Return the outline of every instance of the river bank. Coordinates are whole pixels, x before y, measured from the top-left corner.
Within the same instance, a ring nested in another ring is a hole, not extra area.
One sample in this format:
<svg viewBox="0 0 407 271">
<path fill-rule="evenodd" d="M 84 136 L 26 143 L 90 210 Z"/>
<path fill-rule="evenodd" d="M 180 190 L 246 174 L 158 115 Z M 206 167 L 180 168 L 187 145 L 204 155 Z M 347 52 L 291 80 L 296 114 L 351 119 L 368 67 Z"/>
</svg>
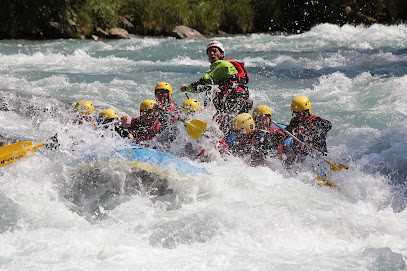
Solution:
<svg viewBox="0 0 407 271">
<path fill-rule="evenodd" d="M 370 25 L 375 23 L 386 24 L 401 24 L 407 20 L 407 2 L 399 0 L 347 1 L 314 1 L 306 2 L 294 0 L 265 0 L 261 1 L 247 0 L 232 1 L 208 0 L 197 1 L 193 0 L 168 1 L 162 0 L 153 1 L 141 0 L 64 0 L 50 1 L 46 0 L 38 1 L 19 1 L 5 0 L 0 5 L 0 39 L 57 39 L 62 38 L 85 39 L 114 38 L 127 38 L 132 35 L 155 36 L 174 36 L 174 28 L 178 26 L 185 26 L 194 29 L 204 35 L 218 35 L 256 33 L 263 32 L 295 34 L 306 32 L 316 25 L 326 23 L 341 25 L 348 24 L 357 24 Z"/>
</svg>

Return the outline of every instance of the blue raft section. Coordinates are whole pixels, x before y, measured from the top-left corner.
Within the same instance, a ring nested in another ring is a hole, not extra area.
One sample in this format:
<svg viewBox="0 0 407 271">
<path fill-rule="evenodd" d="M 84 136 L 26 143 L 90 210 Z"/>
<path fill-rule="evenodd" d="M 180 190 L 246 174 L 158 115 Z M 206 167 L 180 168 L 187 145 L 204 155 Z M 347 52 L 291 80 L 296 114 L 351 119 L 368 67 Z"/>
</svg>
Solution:
<svg viewBox="0 0 407 271">
<path fill-rule="evenodd" d="M 118 150 L 117 150 L 109 155 L 104 155 L 103 157 L 91 155 L 85 158 L 86 162 L 96 163 L 105 162 L 114 162 L 117 164 L 129 165 L 134 168 L 148 171 L 155 174 L 164 175 L 186 176 L 209 175 L 209 172 L 204 168 L 193 165 L 193 163 L 189 161 L 171 154 L 161 152 L 161 151 L 139 147 L 134 147 Z"/>
</svg>

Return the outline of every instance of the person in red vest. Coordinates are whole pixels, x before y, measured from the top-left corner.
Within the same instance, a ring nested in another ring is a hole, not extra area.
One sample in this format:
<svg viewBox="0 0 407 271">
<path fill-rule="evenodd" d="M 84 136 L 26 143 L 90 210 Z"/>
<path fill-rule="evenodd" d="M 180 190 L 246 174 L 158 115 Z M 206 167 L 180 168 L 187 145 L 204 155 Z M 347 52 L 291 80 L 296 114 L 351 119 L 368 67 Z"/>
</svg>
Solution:
<svg viewBox="0 0 407 271">
<path fill-rule="evenodd" d="M 227 141 L 228 148 L 227 149 L 229 153 L 233 155 L 238 157 L 243 158 L 247 157 L 251 155 L 253 144 L 252 143 L 253 132 L 255 129 L 255 124 L 253 119 L 251 115 L 247 113 L 241 113 L 234 118 L 231 128 L 232 132 Z"/>
<path fill-rule="evenodd" d="M 251 110 L 253 103 L 249 98 L 249 90 L 247 86 L 249 79 L 249 75 L 243 64 L 231 59 L 225 59 L 225 50 L 223 45 L 217 41 L 212 41 L 207 46 L 206 51 L 208 59 L 211 64 L 210 69 L 203 77 L 189 85 L 183 84 L 181 85 L 180 90 L 194 93 L 206 91 L 208 96 L 212 99 L 213 104 L 217 112 L 216 117 L 226 137 L 229 131 L 227 128 L 229 128 L 234 117 L 241 113 L 247 113 Z M 215 95 L 209 95 L 214 90 L 207 87 L 214 84 L 217 87 Z"/>
<path fill-rule="evenodd" d="M 311 114 L 311 104 L 308 97 L 301 95 L 293 98 L 291 105 L 291 110 L 294 116 L 291 120 L 289 125 L 285 129 L 295 136 L 301 143 L 294 139 L 291 144 L 296 157 L 295 161 L 301 161 L 308 155 L 314 156 L 315 154 L 325 156 L 327 155 L 327 146 L 326 141 L 328 132 L 332 127 L 331 122 L 320 117 Z"/>
<path fill-rule="evenodd" d="M 272 114 L 271 109 L 264 105 L 260 105 L 255 108 L 253 112 L 253 116 L 255 123 L 256 128 L 252 134 L 253 147 L 252 156 L 252 165 L 256 166 L 259 165 L 264 165 L 267 157 L 278 158 L 285 161 L 287 158 L 287 154 L 291 153 L 290 149 L 285 142 L 286 136 L 281 130 L 273 125 Z"/>
<path fill-rule="evenodd" d="M 172 124 L 179 119 L 181 110 L 180 108 L 172 99 L 173 90 L 170 84 L 166 82 L 159 82 L 155 87 L 155 95 L 157 103 L 154 105 L 154 109 L 158 112 L 158 116 L 162 125 L 167 126 Z"/>
<path fill-rule="evenodd" d="M 154 108 L 157 103 L 155 100 L 144 100 L 140 106 L 140 116 L 129 121 L 127 117 L 122 117 L 122 123 L 123 127 L 128 129 L 131 135 L 130 138 L 133 138 L 135 143 L 139 143 L 141 142 L 150 140 L 163 131 L 164 127 L 162 125 Z"/>
</svg>

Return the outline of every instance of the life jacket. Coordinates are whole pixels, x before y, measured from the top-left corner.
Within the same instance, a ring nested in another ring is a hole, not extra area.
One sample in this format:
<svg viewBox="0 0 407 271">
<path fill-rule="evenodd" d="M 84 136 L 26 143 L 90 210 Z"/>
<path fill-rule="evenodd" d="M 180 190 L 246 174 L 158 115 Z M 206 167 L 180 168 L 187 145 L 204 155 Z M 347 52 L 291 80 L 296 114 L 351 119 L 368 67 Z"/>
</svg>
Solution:
<svg viewBox="0 0 407 271">
<path fill-rule="evenodd" d="M 133 118 L 131 122 L 130 132 L 134 135 L 134 137 L 138 142 L 143 141 L 151 140 L 153 138 L 160 132 L 161 124 L 158 118 L 155 121 L 151 127 L 146 126 L 143 122 L 140 116 L 137 118 Z"/>
<path fill-rule="evenodd" d="M 219 82 L 218 83 L 220 91 L 216 95 L 213 101 L 217 110 L 221 109 L 221 105 L 224 104 L 223 98 L 229 95 L 235 95 L 234 99 L 241 98 L 247 100 L 249 97 L 249 90 L 247 84 L 249 81 L 249 75 L 243 63 L 230 59 L 224 59 L 227 61 L 234 65 L 234 66 L 238 72 L 237 74 L 231 77 L 225 79 Z"/>
<path fill-rule="evenodd" d="M 161 105 L 161 109 L 162 107 L 163 109 L 172 113 L 173 113 L 177 110 L 177 106 L 174 101 L 172 101 L 163 105 Z"/>
<path fill-rule="evenodd" d="M 311 136 L 313 133 L 312 126 L 312 122 L 316 120 L 316 119 L 320 119 L 320 117 L 314 115 L 310 115 L 306 120 L 302 122 L 298 122 L 296 126 L 298 126 L 293 129 L 293 134 L 301 140 L 303 141 L 307 139 L 306 138 L 307 136 Z M 307 130 L 306 128 L 307 126 Z"/>
<path fill-rule="evenodd" d="M 163 105 L 159 104 L 159 106 L 162 110 L 164 114 L 161 114 L 160 121 L 164 123 L 167 123 L 167 120 L 163 118 L 166 118 L 168 119 L 172 122 L 170 123 L 174 123 L 175 122 L 175 118 L 172 115 L 172 113 L 176 113 L 178 111 L 178 107 L 174 101 L 171 101 L 164 104 Z M 168 114 L 170 115 L 168 118 Z"/>
<path fill-rule="evenodd" d="M 231 64 L 235 65 L 234 66 L 238 72 L 238 74 L 236 74 L 236 78 L 237 84 L 242 87 L 247 89 L 247 85 L 249 81 L 249 75 L 245 66 L 243 62 L 238 62 L 234 60 L 230 59 L 226 59 L 227 62 L 228 60 Z"/>
<path fill-rule="evenodd" d="M 252 136 L 251 141 L 252 151 L 256 151 L 254 145 L 256 137 L 261 137 L 268 133 L 281 138 L 283 142 L 287 136 L 279 129 L 276 127 L 272 126 L 267 130 L 263 130 L 257 129 L 252 132 Z M 283 155 L 284 154 L 283 149 L 283 144 L 280 142 L 279 141 L 277 148 L 278 153 L 281 155 Z"/>
<path fill-rule="evenodd" d="M 226 141 L 229 150 L 235 155 L 241 156 L 248 155 L 251 153 L 252 145 L 251 146 L 252 138 L 252 133 L 248 134 L 239 135 L 239 136 L 234 133 L 232 133 Z"/>
</svg>

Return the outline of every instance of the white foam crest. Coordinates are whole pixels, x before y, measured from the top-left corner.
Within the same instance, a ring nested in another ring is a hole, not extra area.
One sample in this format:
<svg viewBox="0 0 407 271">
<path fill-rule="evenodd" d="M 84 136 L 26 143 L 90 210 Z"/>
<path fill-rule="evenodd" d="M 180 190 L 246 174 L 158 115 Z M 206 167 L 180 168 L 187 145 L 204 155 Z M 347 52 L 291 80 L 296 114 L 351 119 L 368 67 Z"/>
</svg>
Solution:
<svg viewBox="0 0 407 271">
<path fill-rule="evenodd" d="M 341 26 L 325 23 L 313 27 L 310 31 L 296 35 L 282 36 L 284 35 L 275 36 L 264 34 L 255 34 L 239 37 L 242 42 L 233 41 L 231 49 L 240 52 L 243 48 L 248 51 L 263 52 L 283 51 L 287 50 L 292 52 L 311 51 L 319 50 L 330 47 L 334 45 L 345 48 L 363 50 L 370 50 L 384 48 L 390 43 L 397 48 L 404 49 L 407 41 L 407 26 L 402 24 L 390 26 L 375 24 L 369 27 L 347 25 Z"/>
<path fill-rule="evenodd" d="M 311 269 L 316 266 L 321 266 L 321 259 L 333 258 L 342 259 L 341 255 L 348 254 L 347 258 L 327 266 L 336 267 L 345 263 L 352 268 L 361 268 L 360 253 L 366 247 L 388 247 L 397 252 L 404 249 L 401 241 L 407 239 L 406 212 L 395 214 L 387 206 L 390 196 L 382 177 L 365 175 L 356 168 L 339 173 L 334 181 L 356 198 L 351 199 L 333 190 L 311 186 L 313 175 L 290 175 L 263 167 L 255 168 L 247 166 L 239 159 L 212 162 L 206 166 L 213 173 L 206 181 L 205 195 L 169 211 L 165 202 L 152 202 L 146 197 L 134 195 L 107 214 L 107 219 L 92 226 L 87 224 L 83 218 L 70 211 L 70 204 L 60 199 L 61 182 L 69 181 L 71 171 L 79 170 L 79 165 L 70 165 L 71 170 L 66 171 L 67 160 L 39 153 L 7 168 L 4 174 L 0 176 L 1 192 L 12 196 L 20 206 L 24 206 L 21 223 L 27 230 L 4 235 L 3 244 L 10 251 L 21 251 L 11 262 L 16 269 L 24 269 L 29 262 L 39 270 L 49 263 L 41 260 L 51 256 L 56 259 L 54 266 L 65 266 L 80 263 L 81 267 L 96 266 L 102 269 L 133 267 L 133 268 L 150 266 L 155 269 L 186 270 L 195 265 L 209 266 L 215 270 L 221 269 L 238 270 L 234 263 L 243 257 L 245 266 L 250 269 L 269 269 L 279 265 L 283 267 L 296 265 Z M 96 143 L 94 138 L 84 136 L 85 144 L 75 149 L 84 150 L 85 146 L 90 147 L 91 154 L 103 152 L 105 143 L 107 149 L 114 148 L 114 140 L 99 138 Z M 68 137 L 77 133 L 80 138 L 90 131 L 68 129 Z M 188 191 L 197 192 L 187 185 L 177 187 Z M 21 250 L 22 242 L 28 242 L 29 248 Z M 5 257 L 12 257 L 12 253 L 4 253 Z M 95 257 L 102 263 L 94 262 Z M 207 252 L 202 257 L 202 250 Z"/>
<path fill-rule="evenodd" d="M 358 49 L 376 49 L 387 46 L 389 42 L 395 47 L 404 48 L 407 41 L 407 26 L 403 25 L 385 26 L 386 25 L 374 24 L 369 27 L 348 25 L 340 26 L 329 24 L 321 24 L 314 27 L 309 31 L 298 36 L 300 38 L 304 37 L 307 38 L 314 38 L 328 42 L 337 42 L 339 46 L 348 47 Z M 296 36 L 290 36 L 295 40 Z M 319 46 L 317 42 L 315 46 Z"/>
<path fill-rule="evenodd" d="M 186 56 L 178 56 L 178 57 L 171 59 L 167 61 L 158 61 L 154 63 L 157 64 L 171 66 L 192 66 L 194 67 L 199 66 L 204 67 L 208 67 L 209 63 L 207 60 L 197 59 L 191 59 L 190 57 Z"/>
<path fill-rule="evenodd" d="M 26 79 L 13 76 L 9 75 L 0 75 L 0 89 L 17 91 L 20 93 L 30 93 L 43 94 L 47 94 L 47 90 L 41 87 L 37 87 L 31 82 Z"/>
<path fill-rule="evenodd" d="M 102 58 L 95 58 L 81 49 L 76 49 L 72 55 L 37 52 L 32 55 L 21 54 L 21 53 L 13 55 L 1 55 L 0 60 L 3 64 L 1 70 L 6 71 L 13 70 L 14 72 L 21 71 L 39 70 L 48 72 L 52 71 L 74 73 L 90 73 L 88 72 L 100 74 L 116 72 L 121 70 L 127 66 L 133 65 L 134 61 L 125 58 L 121 58 L 110 56 Z"/>
<path fill-rule="evenodd" d="M 382 78 L 378 76 L 373 76 L 369 73 L 362 73 L 352 79 L 340 72 L 336 72 L 329 75 L 325 75 L 319 78 L 318 82 L 314 85 L 312 89 L 306 89 L 299 92 L 309 96 L 313 103 L 313 112 L 329 119 L 335 122 L 334 129 L 340 128 L 343 132 L 351 126 L 356 127 L 363 125 L 367 122 L 373 124 L 372 128 L 386 127 L 393 122 L 405 118 L 401 114 L 406 103 L 406 97 L 402 94 L 405 89 L 406 76 L 398 78 Z"/>
</svg>

